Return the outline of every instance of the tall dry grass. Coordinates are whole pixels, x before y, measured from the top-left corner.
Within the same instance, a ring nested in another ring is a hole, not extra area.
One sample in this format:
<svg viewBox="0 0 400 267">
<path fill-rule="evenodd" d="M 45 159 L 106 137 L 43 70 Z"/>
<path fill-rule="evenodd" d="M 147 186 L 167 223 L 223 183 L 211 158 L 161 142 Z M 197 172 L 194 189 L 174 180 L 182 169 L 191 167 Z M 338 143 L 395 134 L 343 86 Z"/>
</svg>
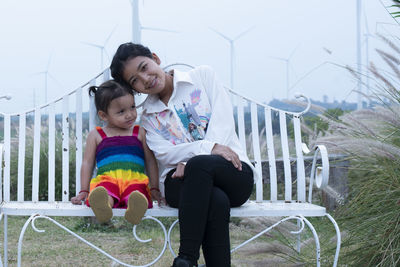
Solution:
<svg viewBox="0 0 400 267">
<path fill-rule="evenodd" d="M 329 123 L 329 129 L 324 135 L 317 138 L 318 143 L 325 144 L 330 152 L 344 153 L 351 159 L 351 165 L 349 172 L 349 195 L 348 202 L 337 211 L 341 228 L 346 233 L 343 244 L 341 263 L 350 266 L 400 266 L 400 90 L 400 73 L 398 68 L 400 64 L 400 51 L 395 44 L 386 38 L 381 39 L 388 44 L 390 52 L 377 50 L 378 54 L 386 64 L 390 71 L 385 71 L 371 63 L 369 69 L 373 76 L 369 78 L 375 82 L 373 93 L 368 97 L 380 103 L 370 109 L 359 110 L 345 114 L 338 120 L 323 118 Z M 361 77 L 355 73 L 358 78 Z"/>
</svg>

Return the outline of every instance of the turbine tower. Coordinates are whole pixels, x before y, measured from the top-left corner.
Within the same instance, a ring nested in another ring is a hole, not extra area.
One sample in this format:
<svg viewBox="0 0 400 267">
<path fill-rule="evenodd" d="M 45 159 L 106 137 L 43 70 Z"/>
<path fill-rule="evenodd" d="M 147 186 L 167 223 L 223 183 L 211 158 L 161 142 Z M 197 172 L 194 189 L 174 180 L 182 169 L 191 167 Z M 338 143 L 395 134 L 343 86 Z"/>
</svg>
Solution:
<svg viewBox="0 0 400 267">
<path fill-rule="evenodd" d="M 179 33 L 176 31 L 159 28 L 147 27 L 142 26 L 140 22 L 139 11 L 139 1 L 137 0 L 130 0 L 132 12 L 132 42 L 134 43 L 141 44 L 141 32 L 142 30 L 146 30 L 161 31 L 166 32 Z"/>
<path fill-rule="evenodd" d="M 356 5 L 356 27 L 357 33 L 356 33 L 357 63 L 357 72 L 360 77 L 358 78 L 357 85 L 358 94 L 357 95 L 357 108 L 358 110 L 362 109 L 362 101 L 361 72 L 361 0 L 357 0 Z"/>
<path fill-rule="evenodd" d="M 230 48 L 230 88 L 233 89 L 234 89 L 234 81 L 235 61 L 235 47 L 234 45 L 237 40 L 242 37 L 253 29 L 254 29 L 255 26 L 252 26 L 232 39 L 228 37 L 222 33 L 212 28 L 209 28 L 213 31 L 229 42 Z"/>
<path fill-rule="evenodd" d="M 286 58 L 270 56 L 270 58 L 278 60 L 280 60 L 286 63 L 286 98 L 289 99 L 289 95 L 290 87 L 289 83 L 290 79 L 289 80 L 290 70 L 289 70 L 291 63 L 290 65 L 290 60 L 294 54 L 298 47 L 298 45 L 290 54 L 288 58 Z"/>
<path fill-rule="evenodd" d="M 34 74 L 38 75 L 43 74 L 44 76 L 44 80 L 45 80 L 44 84 L 45 98 L 45 104 L 47 104 L 48 98 L 48 79 L 49 77 L 53 79 L 55 82 L 59 83 L 51 74 L 49 71 L 49 69 L 52 57 L 52 54 L 50 54 L 47 65 L 45 70 L 40 72 L 34 73 Z"/>
</svg>

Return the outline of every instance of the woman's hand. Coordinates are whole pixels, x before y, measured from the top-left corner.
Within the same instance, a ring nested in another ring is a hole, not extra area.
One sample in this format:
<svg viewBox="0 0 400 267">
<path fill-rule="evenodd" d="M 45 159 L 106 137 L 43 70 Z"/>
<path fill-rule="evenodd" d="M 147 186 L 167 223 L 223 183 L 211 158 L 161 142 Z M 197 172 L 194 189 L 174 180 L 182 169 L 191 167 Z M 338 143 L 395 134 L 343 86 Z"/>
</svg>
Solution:
<svg viewBox="0 0 400 267">
<path fill-rule="evenodd" d="M 175 171 L 171 176 L 171 178 L 183 178 L 184 175 L 185 163 L 181 163 L 183 162 L 180 163 L 179 162 Z"/>
<path fill-rule="evenodd" d="M 71 200 L 72 204 L 77 205 L 81 205 L 83 200 L 84 202 L 88 196 L 88 193 L 86 192 L 81 192 L 76 196 L 71 198 Z"/>
<path fill-rule="evenodd" d="M 231 162 L 234 166 L 236 168 L 240 171 L 242 170 L 242 164 L 240 160 L 238 155 L 229 147 L 224 145 L 216 144 L 215 144 L 211 152 L 212 155 L 219 155 L 223 157 L 227 160 Z"/>
<path fill-rule="evenodd" d="M 158 190 L 151 190 L 151 195 L 152 199 L 156 200 L 157 201 L 159 206 L 166 205 L 166 201 L 164 197 L 162 197 L 161 192 Z"/>
</svg>

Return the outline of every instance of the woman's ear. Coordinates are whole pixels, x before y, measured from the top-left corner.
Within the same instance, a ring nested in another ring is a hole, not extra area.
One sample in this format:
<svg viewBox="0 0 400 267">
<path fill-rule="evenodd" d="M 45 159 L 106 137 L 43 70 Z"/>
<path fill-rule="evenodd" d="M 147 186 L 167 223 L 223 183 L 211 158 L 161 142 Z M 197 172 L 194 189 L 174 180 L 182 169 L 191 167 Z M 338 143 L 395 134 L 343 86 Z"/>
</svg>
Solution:
<svg viewBox="0 0 400 267">
<path fill-rule="evenodd" d="M 160 59 L 157 55 L 156 53 L 152 53 L 153 59 L 159 66 L 161 64 L 161 60 Z"/>
<path fill-rule="evenodd" d="M 106 122 L 107 122 L 107 114 L 103 111 L 99 110 L 101 111 L 98 111 L 98 115 L 100 119 Z"/>
</svg>

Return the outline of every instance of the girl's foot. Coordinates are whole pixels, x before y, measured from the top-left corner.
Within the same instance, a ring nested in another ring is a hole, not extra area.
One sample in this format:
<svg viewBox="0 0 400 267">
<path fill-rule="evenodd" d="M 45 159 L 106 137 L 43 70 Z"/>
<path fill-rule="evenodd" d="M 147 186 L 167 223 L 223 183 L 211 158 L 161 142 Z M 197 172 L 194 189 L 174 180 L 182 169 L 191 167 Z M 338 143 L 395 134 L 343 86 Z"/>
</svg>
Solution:
<svg viewBox="0 0 400 267">
<path fill-rule="evenodd" d="M 107 190 L 104 187 L 100 186 L 94 189 L 94 190 L 90 192 L 89 197 L 89 204 L 95 215 L 97 220 L 101 223 L 103 223 L 107 222 L 112 218 L 113 214 L 112 209 L 109 203 L 109 198 Z"/>
<path fill-rule="evenodd" d="M 144 194 L 138 191 L 133 191 L 129 196 L 127 207 L 127 209 L 124 216 L 127 221 L 135 225 L 139 224 L 148 208 L 148 201 Z"/>
</svg>

